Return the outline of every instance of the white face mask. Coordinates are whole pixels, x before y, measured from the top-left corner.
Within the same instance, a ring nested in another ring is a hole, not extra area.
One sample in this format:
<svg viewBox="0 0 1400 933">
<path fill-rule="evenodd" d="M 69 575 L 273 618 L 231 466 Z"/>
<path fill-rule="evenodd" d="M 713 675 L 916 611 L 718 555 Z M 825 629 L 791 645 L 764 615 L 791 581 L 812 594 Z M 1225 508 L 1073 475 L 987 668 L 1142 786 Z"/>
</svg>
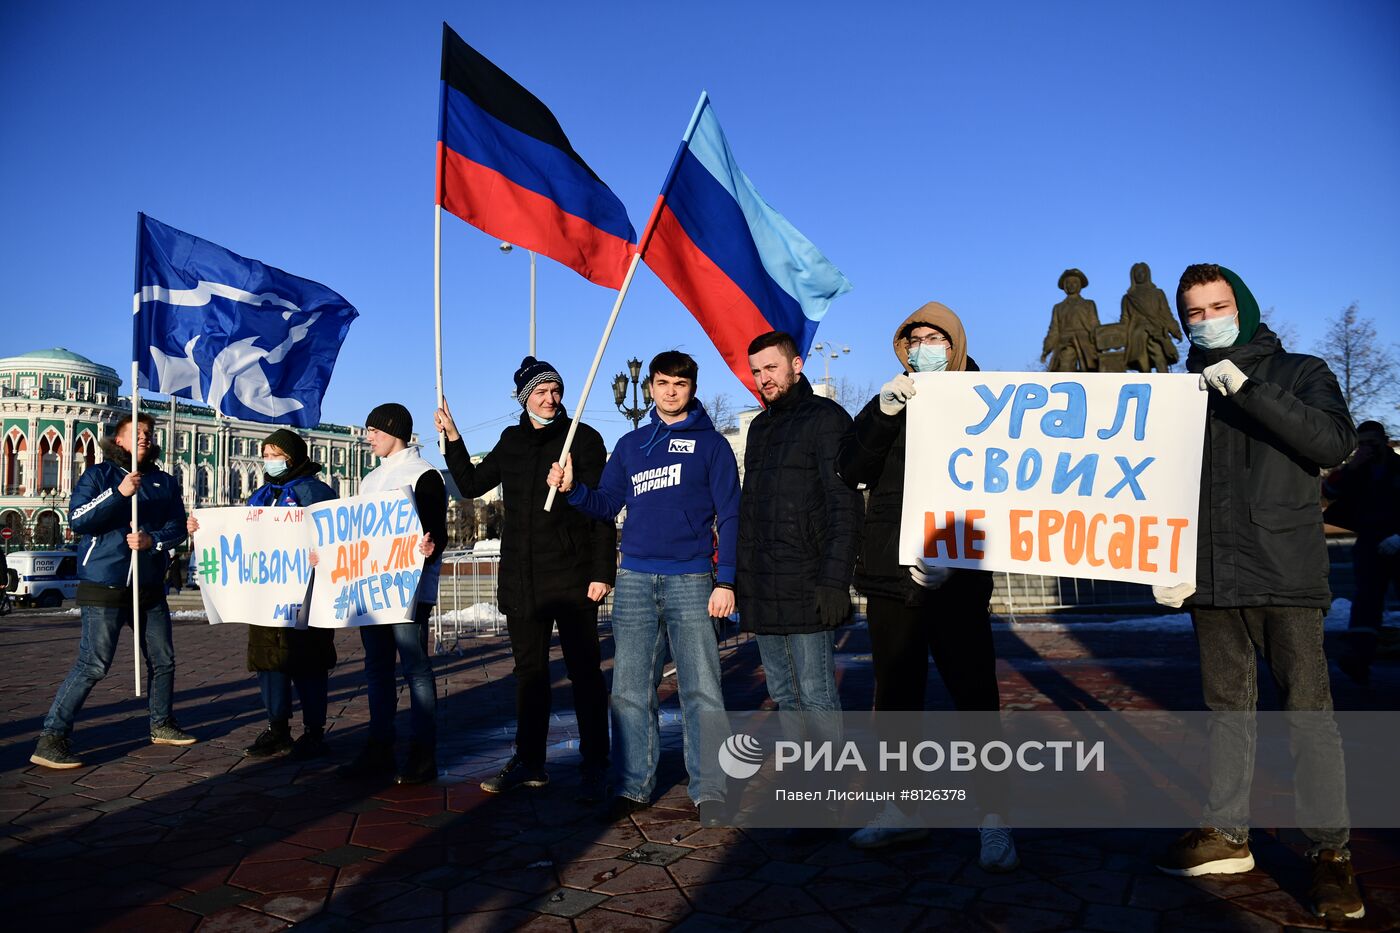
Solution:
<svg viewBox="0 0 1400 933">
<path fill-rule="evenodd" d="M 947 347 L 941 346 L 920 345 L 912 350 L 909 354 L 909 368 L 915 372 L 937 372 L 945 370 L 947 365 Z"/>
<path fill-rule="evenodd" d="M 265 473 L 271 477 L 276 477 L 280 476 L 286 472 L 288 467 L 287 461 L 279 459 L 264 459 L 264 465 Z"/>
<path fill-rule="evenodd" d="M 527 413 L 532 420 L 541 425 L 548 425 L 552 423 L 557 416 L 546 419 L 527 409 Z"/>
<path fill-rule="evenodd" d="M 1237 316 L 1223 316 L 1204 320 L 1187 325 L 1189 339 L 1195 345 L 1203 349 L 1216 349 L 1230 346 L 1234 344 L 1240 333 Z"/>
</svg>

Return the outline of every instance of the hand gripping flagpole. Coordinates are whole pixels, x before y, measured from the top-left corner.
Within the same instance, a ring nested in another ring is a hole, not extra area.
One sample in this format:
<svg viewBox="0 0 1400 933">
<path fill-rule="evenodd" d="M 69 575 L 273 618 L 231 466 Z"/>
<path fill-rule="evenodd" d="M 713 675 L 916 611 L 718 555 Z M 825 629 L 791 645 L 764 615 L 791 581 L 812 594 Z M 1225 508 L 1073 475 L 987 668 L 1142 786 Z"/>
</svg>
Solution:
<svg viewBox="0 0 1400 933">
<path fill-rule="evenodd" d="M 563 463 L 568 456 L 596 374 L 637 267 L 643 257 L 654 231 L 681 159 L 688 146 L 709 96 L 703 90 L 648 221 L 641 235 L 607 322 L 568 430 L 560 455 L 559 462 Z M 551 511 L 558 487 L 550 487 L 544 505 L 544 511 Z"/>
<path fill-rule="evenodd" d="M 136 330 L 140 307 L 141 286 L 140 281 L 140 265 L 144 215 L 138 211 L 138 226 L 136 250 L 135 286 L 133 296 L 133 356 L 131 370 L 131 428 L 130 441 L 131 473 L 137 473 L 139 466 L 138 430 L 139 424 L 139 367 L 136 349 Z M 132 615 L 135 696 L 142 697 L 142 683 L 141 660 L 142 651 L 138 551 L 133 549 L 131 554 Z M 131 531 L 139 534 L 138 487 L 131 496 Z"/>
</svg>

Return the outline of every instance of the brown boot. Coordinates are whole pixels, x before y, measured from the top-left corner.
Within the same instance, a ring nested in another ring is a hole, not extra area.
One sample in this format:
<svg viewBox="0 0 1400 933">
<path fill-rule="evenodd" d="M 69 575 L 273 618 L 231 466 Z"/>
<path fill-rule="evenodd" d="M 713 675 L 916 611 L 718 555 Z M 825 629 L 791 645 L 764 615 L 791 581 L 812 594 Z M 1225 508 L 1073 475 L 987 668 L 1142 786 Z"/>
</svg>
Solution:
<svg viewBox="0 0 1400 933">
<path fill-rule="evenodd" d="M 1357 888 L 1350 856 L 1328 848 L 1318 852 L 1314 858 L 1312 882 L 1309 892 L 1315 914 L 1328 920 L 1359 919 L 1365 916 L 1365 908 Z"/>
<path fill-rule="evenodd" d="M 1186 832 L 1154 861 L 1159 870 L 1172 875 L 1191 877 L 1208 874 L 1230 874 L 1251 871 L 1255 865 L 1247 840 L 1237 844 L 1214 828 L 1207 827 Z"/>
</svg>

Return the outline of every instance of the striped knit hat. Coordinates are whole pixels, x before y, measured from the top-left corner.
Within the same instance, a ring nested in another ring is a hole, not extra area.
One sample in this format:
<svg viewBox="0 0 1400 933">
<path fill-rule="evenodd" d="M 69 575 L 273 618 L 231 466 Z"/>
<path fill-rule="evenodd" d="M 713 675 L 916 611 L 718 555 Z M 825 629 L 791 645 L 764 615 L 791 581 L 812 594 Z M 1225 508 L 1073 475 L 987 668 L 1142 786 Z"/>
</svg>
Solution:
<svg viewBox="0 0 1400 933">
<path fill-rule="evenodd" d="M 529 396 L 535 387 L 542 383 L 549 382 L 558 382 L 562 393 L 564 385 L 561 375 L 548 363 L 527 355 L 522 361 L 521 365 L 514 375 L 517 401 L 524 407 Z"/>
</svg>

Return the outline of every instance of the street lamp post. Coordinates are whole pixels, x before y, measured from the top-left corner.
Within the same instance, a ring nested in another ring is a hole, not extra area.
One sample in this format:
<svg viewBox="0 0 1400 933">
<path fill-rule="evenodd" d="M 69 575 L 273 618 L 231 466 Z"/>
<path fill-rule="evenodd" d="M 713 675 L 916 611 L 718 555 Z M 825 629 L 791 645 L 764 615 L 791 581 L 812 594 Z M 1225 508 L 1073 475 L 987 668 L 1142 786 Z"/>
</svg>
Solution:
<svg viewBox="0 0 1400 933">
<path fill-rule="evenodd" d="M 533 251 L 527 251 L 530 258 L 530 288 L 529 311 L 529 355 L 536 356 L 536 297 L 537 293 L 536 262 L 537 254 Z M 502 241 L 499 246 L 501 254 L 509 254 L 515 248 L 508 242 Z"/>
<path fill-rule="evenodd" d="M 850 353 L 850 347 L 843 344 L 839 346 L 830 341 L 816 342 L 811 347 L 811 351 L 818 353 L 822 356 L 824 368 L 823 384 L 830 386 L 831 382 L 829 368 L 831 360 Z"/>
<path fill-rule="evenodd" d="M 652 401 L 650 391 L 649 380 L 641 379 L 642 362 L 635 358 L 628 361 L 632 391 L 632 406 L 626 406 L 626 393 L 629 382 L 628 374 L 618 373 L 615 377 L 612 384 L 616 406 L 620 412 L 632 422 L 634 430 L 639 426 L 641 420 L 650 408 Z M 639 407 L 637 403 L 637 394 L 640 383 L 643 404 Z"/>
</svg>

